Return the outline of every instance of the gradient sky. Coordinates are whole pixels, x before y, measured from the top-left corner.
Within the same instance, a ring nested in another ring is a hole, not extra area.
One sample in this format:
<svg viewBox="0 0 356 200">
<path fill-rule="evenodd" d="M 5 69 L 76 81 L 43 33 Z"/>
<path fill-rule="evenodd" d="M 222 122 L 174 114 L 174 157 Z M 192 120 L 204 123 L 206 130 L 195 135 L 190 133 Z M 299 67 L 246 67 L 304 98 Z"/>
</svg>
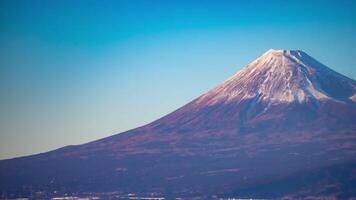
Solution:
<svg viewBox="0 0 356 200">
<path fill-rule="evenodd" d="M 146 124 L 178 108 L 227 78 L 270 48 L 279 49 L 301 49 L 331 68 L 356 80 L 356 1 L 300 1 L 166 1 L 119 1 L 61 0 L 55 1 L 19 0 L 0 0 L 0 159 L 9 158 L 43 152 L 71 144 L 79 144 L 104 137 Z"/>
</svg>

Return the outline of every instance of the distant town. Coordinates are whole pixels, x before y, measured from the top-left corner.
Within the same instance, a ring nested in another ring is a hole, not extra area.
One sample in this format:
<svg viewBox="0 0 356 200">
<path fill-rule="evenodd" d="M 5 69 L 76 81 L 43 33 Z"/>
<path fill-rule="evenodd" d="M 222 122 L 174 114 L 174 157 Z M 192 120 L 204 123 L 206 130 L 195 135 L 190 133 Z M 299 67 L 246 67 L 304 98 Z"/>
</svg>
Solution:
<svg viewBox="0 0 356 200">
<path fill-rule="evenodd" d="M 45 200 L 49 199 L 54 200 L 99 200 L 103 199 L 118 200 L 163 200 L 167 199 L 182 200 L 188 198 L 186 197 L 165 197 L 161 194 L 154 193 L 146 194 L 125 193 L 121 192 L 96 193 L 80 194 L 56 194 L 55 190 L 54 193 L 39 192 L 35 192 L 25 197 L 15 198 L 5 198 L 3 193 L 0 200 L 24 200 L 41 199 Z M 190 199 L 198 200 L 205 199 L 230 200 L 243 200 L 246 198 L 223 198 L 213 195 L 215 196 L 204 196 L 188 197 Z M 247 198 L 251 200 L 253 199 Z"/>
</svg>

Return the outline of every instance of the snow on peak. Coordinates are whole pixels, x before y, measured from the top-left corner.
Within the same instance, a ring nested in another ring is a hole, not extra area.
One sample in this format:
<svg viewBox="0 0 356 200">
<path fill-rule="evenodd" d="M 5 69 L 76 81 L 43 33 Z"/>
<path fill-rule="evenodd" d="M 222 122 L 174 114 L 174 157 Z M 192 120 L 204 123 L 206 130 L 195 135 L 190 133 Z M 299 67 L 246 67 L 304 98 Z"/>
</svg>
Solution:
<svg viewBox="0 0 356 200">
<path fill-rule="evenodd" d="M 253 99 L 257 101 L 263 101 L 271 103 L 280 102 L 297 102 L 301 103 L 312 100 L 322 101 L 326 99 L 333 100 L 347 99 L 356 94 L 356 85 L 355 81 L 335 72 L 317 61 L 301 50 L 277 50 L 271 49 L 234 75 L 218 86 L 202 96 L 195 102 L 198 104 L 213 104 L 231 102 L 239 102 L 244 100 Z M 329 83 L 331 80 L 337 82 L 338 88 Z M 341 93 L 336 90 L 343 90 Z"/>
<path fill-rule="evenodd" d="M 288 58 L 293 60 L 299 63 L 302 63 L 302 60 L 308 57 L 308 55 L 304 52 L 300 50 L 278 50 L 270 49 L 252 63 L 250 65 L 254 63 L 255 62 L 261 62 L 271 60 L 277 61 L 283 59 Z"/>
</svg>

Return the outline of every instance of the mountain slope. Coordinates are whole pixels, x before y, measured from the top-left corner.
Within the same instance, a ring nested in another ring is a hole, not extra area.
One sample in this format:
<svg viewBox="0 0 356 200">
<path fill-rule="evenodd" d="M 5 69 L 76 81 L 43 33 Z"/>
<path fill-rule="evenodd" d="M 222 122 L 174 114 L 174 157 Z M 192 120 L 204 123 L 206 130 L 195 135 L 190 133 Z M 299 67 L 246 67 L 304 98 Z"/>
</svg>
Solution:
<svg viewBox="0 0 356 200">
<path fill-rule="evenodd" d="M 328 68 L 302 51 L 270 50 L 221 84 L 179 109 L 147 125 L 113 136 L 81 145 L 67 147 L 46 153 L 26 157 L 0 161 L 0 187 L 5 195 L 17 195 L 34 191 L 87 192 L 120 191 L 126 193 L 159 193 L 169 197 L 181 196 L 186 197 L 198 196 L 207 198 L 213 196 L 243 195 L 247 197 L 280 197 L 286 195 L 306 196 L 311 195 L 338 195 L 342 197 L 356 196 L 356 191 L 350 185 L 355 184 L 356 142 L 356 82 Z M 305 184 L 315 189 L 306 191 Z M 324 189 L 330 185 L 336 186 L 330 190 Z M 285 189 L 278 189 L 280 185 L 285 185 Z"/>
</svg>

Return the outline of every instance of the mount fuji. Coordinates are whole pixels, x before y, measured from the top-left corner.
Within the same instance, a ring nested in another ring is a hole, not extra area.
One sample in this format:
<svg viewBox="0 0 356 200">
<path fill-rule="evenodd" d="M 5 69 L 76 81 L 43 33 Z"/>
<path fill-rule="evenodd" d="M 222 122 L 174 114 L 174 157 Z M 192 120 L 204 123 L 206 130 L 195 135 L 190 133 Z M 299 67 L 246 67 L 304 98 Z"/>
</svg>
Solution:
<svg viewBox="0 0 356 200">
<path fill-rule="evenodd" d="M 179 109 L 147 125 L 95 141 L 80 145 L 67 146 L 50 152 L 24 157 L 0 161 L 0 192 L 7 197 L 14 197 L 29 194 L 34 191 L 54 192 L 64 194 L 74 193 L 117 192 L 121 194 L 158 194 L 169 199 L 174 197 L 207 199 L 235 197 L 258 198 L 281 198 L 334 197 L 343 199 L 356 196 L 356 81 L 340 74 L 322 64 L 301 50 L 270 50 L 222 83 Z"/>
</svg>

